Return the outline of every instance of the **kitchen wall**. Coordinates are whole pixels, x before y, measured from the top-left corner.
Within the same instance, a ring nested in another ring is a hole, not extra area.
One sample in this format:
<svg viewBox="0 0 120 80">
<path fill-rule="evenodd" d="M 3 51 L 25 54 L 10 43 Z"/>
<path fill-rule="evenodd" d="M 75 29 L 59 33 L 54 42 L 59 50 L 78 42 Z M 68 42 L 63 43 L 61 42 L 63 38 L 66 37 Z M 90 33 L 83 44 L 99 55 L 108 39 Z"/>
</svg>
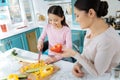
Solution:
<svg viewBox="0 0 120 80">
<path fill-rule="evenodd" d="M 120 12 L 120 1 L 116 0 L 105 0 L 103 1 L 107 1 L 109 5 L 109 7 L 108 11 L 109 9 L 108 14 L 107 16 L 111 16 L 115 17 L 116 15 L 116 11 L 118 11 L 119 10 Z"/>
<path fill-rule="evenodd" d="M 46 20 L 42 22 L 37 23 L 37 25 L 41 24 L 45 25 L 43 24 L 47 22 L 48 15 L 47 14 L 48 8 L 52 5 L 56 4 L 57 5 L 61 5 L 63 8 L 65 13 L 66 11 L 65 7 L 68 7 L 66 6 L 70 7 L 71 7 L 71 0 L 61 0 L 51 1 L 37 0 L 33 0 L 34 9 L 36 17 L 37 19 L 38 16 L 37 15 L 38 13 L 44 16 L 45 16 Z M 71 24 L 72 19 L 72 15 L 66 15 L 66 12 L 65 14 L 67 19 L 66 19 L 69 25 L 70 22 Z M 63 3 L 64 2 L 66 3 Z M 59 3 L 61 4 L 58 4 Z M 69 5 L 70 3 L 70 6 Z M 71 13 L 72 13 L 72 12 L 71 11 Z M 37 22 L 38 22 L 38 21 L 37 20 Z"/>
<path fill-rule="evenodd" d="M 39 13 L 45 15 L 45 16 L 47 20 L 47 11 L 49 7 L 48 3 L 49 5 L 51 1 L 47 2 L 49 1 L 39 0 L 33 0 L 33 3 L 35 8 L 34 8 L 35 10 L 35 14 Z M 109 9 L 108 14 L 106 17 L 112 16 L 115 17 L 116 15 L 116 11 L 120 10 L 120 1 L 116 0 L 104 0 L 102 1 L 107 1 L 109 5 L 108 11 Z M 59 0 L 59 1 L 64 2 L 62 1 L 66 2 L 66 1 L 70 2 L 72 0 Z M 71 19 L 71 16 L 67 16 L 68 20 L 71 20 L 70 17 Z M 54 0 L 52 3 L 55 2 Z M 36 15 L 36 17 L 37 17 L 37 16 Z M 69 21 L 69 22 L 70 22 L 71 21 Z M 57 1 L 58 1 L 58 0 L 57 0 Z"/>
<path fill-rule="evenodd" d="M 107 1 L 109 5 L 109 12 L 107 16 L 111 15 L 114 16 L 116 15 L 116 11 L 119 10 L 120 10 L 120 1 L 116 0 L 104 0 L 102 1 Z M 49 2 L 48 1 L 40 0 L 34 0 L 33 3 L 34 1 L 35 8 L 35 12 L 37 12 L 46 13 L 48 8 L 47 5 Z M 69 0 L 60 0 L 63 1 L 71 1 Z"/>
</svg>

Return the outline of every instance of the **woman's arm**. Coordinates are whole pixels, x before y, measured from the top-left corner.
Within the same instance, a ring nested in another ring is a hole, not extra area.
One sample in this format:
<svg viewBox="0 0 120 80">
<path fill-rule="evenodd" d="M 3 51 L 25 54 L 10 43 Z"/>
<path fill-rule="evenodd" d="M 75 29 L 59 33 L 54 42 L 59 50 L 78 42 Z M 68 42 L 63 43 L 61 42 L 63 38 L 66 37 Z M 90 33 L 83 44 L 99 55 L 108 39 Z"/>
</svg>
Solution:
<svg viewBox="0 0 120 80">
<path fill-rule="evenodd" d="M 83 52 L 81 56 L 78 52 L 74 57 L 75 58 L 76 58 L 79 63 L 87 70 L 87 72 L 94 76 L 98 76 L 104 74 L 109 68 L 113 57 L 115 52 L 113 51 L 115 51 L 113 47 L 112 48 L 113 44 L 106 41 L 101 41 L 97 47 L 97 51 L 96 52 L 98 53 L 96 53 L 94 61 L 90 61 L 87 57 L 86 59 L 86 54 L 85 56 Z M 88 51 L 87 53 L 89 53 Z"/>
</svg>

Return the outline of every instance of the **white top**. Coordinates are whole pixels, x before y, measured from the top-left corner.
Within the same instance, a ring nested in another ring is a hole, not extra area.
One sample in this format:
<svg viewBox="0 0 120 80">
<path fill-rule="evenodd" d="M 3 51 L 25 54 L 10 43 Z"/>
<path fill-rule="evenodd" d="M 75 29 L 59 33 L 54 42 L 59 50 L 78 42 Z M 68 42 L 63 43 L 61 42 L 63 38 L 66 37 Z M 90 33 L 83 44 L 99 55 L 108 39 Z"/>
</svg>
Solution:
<svg viewBox="0 0 120 80">
<path fill-rule="evenodd" d="M 110 72 L 111 68 L 112 68 L 118 65 L 120 61 L 120 37 L 116 31 L 115 32 L 114 28 L 111 27 L 109 28 L 104 32 L 92 39 L 88 39 L 86 34 L 85 38 L 84 45 L 83 53 L 81 55 L 79 54 L 75 55 L 75 57 L 77 60 L 83 67 L 88 73 L 94 76 L 104 75 L 102 74 L 109 72 Z"/>
</svg>

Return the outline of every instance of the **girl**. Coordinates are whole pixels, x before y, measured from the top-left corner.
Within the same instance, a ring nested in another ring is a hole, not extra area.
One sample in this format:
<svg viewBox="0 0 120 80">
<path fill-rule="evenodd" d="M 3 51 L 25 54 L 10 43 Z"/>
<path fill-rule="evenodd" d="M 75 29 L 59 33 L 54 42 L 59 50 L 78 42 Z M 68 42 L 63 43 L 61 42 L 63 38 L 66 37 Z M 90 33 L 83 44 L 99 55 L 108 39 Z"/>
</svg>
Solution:
<svg viewBox="0 0 120 80">
<path fill-rule="evenodd" d="M 43 44 L 45 37 L 48 36 L 49 49 L 48 53 L 49 57 L 50 58 L 46 59 L 46 63 L 50 64 L 51 63 L 55 62 L 61 59 L 62 59 L 62 57 L 54 54 L 55 53 L 51 51 L 50 48 L 59 43 L 68 48 L 72 48 L 72 42 L 71 35 L 71 31 L 67 24 L 66 23 L 64 13 L 61 7 L 62 6 L 58 6 L 54 5 L 55 6 L 51 6 L 48 10 L 48 25 L 44 27 L 43 32 L 42 32 L 40 37 L 38 41 L 38 45 L 37 46 L 38 50 L 42 50 L 44 45 Z"/>
</svg>

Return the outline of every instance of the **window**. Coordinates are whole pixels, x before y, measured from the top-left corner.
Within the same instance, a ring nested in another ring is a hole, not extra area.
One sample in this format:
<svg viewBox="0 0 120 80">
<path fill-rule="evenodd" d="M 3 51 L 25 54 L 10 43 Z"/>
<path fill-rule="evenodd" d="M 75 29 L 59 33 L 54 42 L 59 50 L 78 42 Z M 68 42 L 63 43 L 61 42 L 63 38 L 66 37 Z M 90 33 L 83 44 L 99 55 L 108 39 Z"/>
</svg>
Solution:
<svg viewBox="0 0 120 80">
<path fill-rule="evenodd" d="M 10 16 L 12 24 L 18 23 L 23 21 L 22 18 L 20 5 L 19 0 L 9 0 L 9 4 L 8 9 L 9 7 Z"/>
<path fill-rule="evenodd" d="M 35 22 L 34 18 L 35 20 L 34 15 L 34 11 L 33 4 L 32 0 L 6 0 L 8 1 L 8 5 L 0 6 L 0 12 L 2 12 L 0 15 L 0 24 L 7 24 L 9 29 L 11 29 L 19 27 L 31 25 L 32 22 L 32 25 L 34 20 Z"/>
<path fill-rule="evenodd" d="M 24 9 L 26 18 L 28 22 L 31 22 L 34 18 L 35 17 L 31 15 L 34 15 L 32 10 L 33 10 L 32 0 L 23 0 Z"/>
</svg>

